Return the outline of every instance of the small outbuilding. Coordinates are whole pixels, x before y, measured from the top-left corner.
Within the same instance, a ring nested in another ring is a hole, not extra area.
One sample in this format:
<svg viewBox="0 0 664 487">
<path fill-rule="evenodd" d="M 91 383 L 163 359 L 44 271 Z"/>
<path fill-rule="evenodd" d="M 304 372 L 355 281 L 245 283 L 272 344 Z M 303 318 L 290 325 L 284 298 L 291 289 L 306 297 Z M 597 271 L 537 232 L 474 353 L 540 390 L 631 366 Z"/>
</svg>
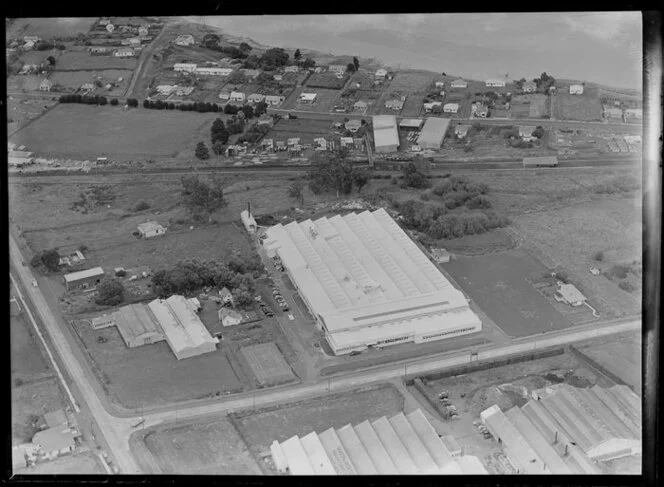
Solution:
<svg viewBox="0 0 664 487">
<path fill-rule="evenodd" d="M 150 238 L 158 236 L 165 234 L 166 230 L 163 226 L 158 223 L 154 221 L 149 221 L 141 224 L 137 227 L 139 234 L 141 238 Z"/>
<path fill-rule="evenodd" d="M 71 273 L 64 275 L 64 280 L 67 290 L 82 289 L 94 289 L 101 281 L 105 276 L 103 268 L 99 267 Z"/>
<path fill-rule="evenodd" d="M 239 325 L 243 321 L 243 317 L 240 313 L 233 309 L 225 307 L 223 307 L 218 311 L 219 320 L 224 327 Z"/>
</svg>

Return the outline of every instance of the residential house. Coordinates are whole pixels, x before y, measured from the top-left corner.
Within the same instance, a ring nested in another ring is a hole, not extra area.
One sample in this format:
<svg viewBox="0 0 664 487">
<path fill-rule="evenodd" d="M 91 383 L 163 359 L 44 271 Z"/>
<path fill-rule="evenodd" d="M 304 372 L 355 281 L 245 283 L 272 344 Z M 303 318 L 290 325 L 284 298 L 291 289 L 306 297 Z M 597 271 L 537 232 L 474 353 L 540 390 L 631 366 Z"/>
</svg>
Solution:
<svg viewBox="0 0 664 487">
<path fill-rule="evenodd" d="M 96 88 L 95 87 L 93 83 L 86 83 L 82 85 L 81 84 L 80 90 L 83 91 L 92 91 Z"/>
<path fill-rule="evenodd" d="M 285 97 L 280 95 L 270 95 L 266 96 L 265 101 L 268 105 L 272 105 L 273 106 L 278 105 L 284 102 L 285 101 Z"/>
<path fill-rule="evenodd" d="M 174 42 L 175 42 L 176 45 L 183 46 L 189 46 L 194 44 L 195 42 L 193 35 L 189 34 L 185 34 L 183 35 L 179 35 Z"/>
<path fill-rule="evenodd" d="M 623 115 L 623 112 L 621 108 L 612 107 L 605 104 L 604 109 L 604 117 L 606 118 L 610 118 L 621 119 Z"/>
<path fill-rule="evenodd" d="M 400 111 L 402 110 L 405 102 L 405 97 L 400 98 L 402 99 L 397 99 L 387 100 L 385 103 L 385 107 L 393 110 Z"/>
<path fill-rule="evenodd" d="M 63 277 L 66 287 L 68 291 L 75 289 L 91 289 L 97 286 L 105 276 L 103 268 L 98 267 L 66 274 Z"/>
<path fill-rule="evenodd" d="M 265 125 L 272 126 L 273 124 L 273 119 L 271 116 L 267 115 L 261 115 L 258 120 L 257 123 L 259 125 Z"/>
<path fill-rule="evenodd" d="M 460 106 L 456 103 L 448 103 L 443 106 L 443 109 L 444 113 L 457 113 Z"/>
<path fill-rule="evenodd" d="M 230 98 L 230 92 L 224 91 L 223 91 L 219 93 L 219 98 L 223 100 L 229 100 Z"/>
<path fill-rule="evenodd" d="M 341 137 L 340 140 L 340 144 L 342 148 L 344 147 L 348 147 L 353 148 L 354 146 L 353 138 L 351 137 Z"/>
<path fill-rule="evenodd" d="M 297 144 L 295 145 L 288 146 L 287 151 L 288 149 L 288 155 L 291 157 L 297 157 L 301 156 L 303 147 L 302 146 L 302 145 Z"/>
<path fill-rule="evenodd" d="M 243 69 L 241 70 L 247 78 L 256 78 L 261 72 L 260 70 L 256 69 Z"/>
<path fill-rule="evenodd" d="M 574 84 L 569 86 L 569 93 L 571 94 L 575 94 L 579 95 L 583 94 L 584 90 L 584 89 L 583 85 L 579 84 Z"/>
<path fill-rule="evenodd" d="M 286 142 L 284 141 L 276 141 L 276 150 L 279 151 L 286 151 L 287 149 Z"/>
<path fill-rule="evenodd" d="M 36 36 L 24 36 L 23 39 L 24 42 L 28 42 L 30 41 L 35 43 L 40 41 L 42 40 L 40 37 Z"/>
<path fill-rule="evenodd" d="M 238 312 L 230 308 L 222 307 L 218 313 L 219 320 L 223 327 L 233 326 L 238 325 L 242 323 L 243 319 L 242 315 Z"/>
<path fill-rule="evenodd" d="M 167 96 L 171 94 L 177 86 L 169 85 L 157 85 L 156 89 L 160 95 Z"/>
<path fill-rule="evenodd" d="M 626 109 L 625 110 L 625 118 L 628 119 L 632 118 L 636 119 L 640 119 L 639 120 L 643 118 L 643 112 L 642 108 L 628 108 Z"/>
<path fill-rule="evenodd" d="M 435 87 L 438 88 L 444 88 L 445 84 L 445 82 L 443 81 L 436 81 L 435 83 Z"/>
<path fill-rule="evenodd" d="M 106 53 L 108 50 L 108 48 L 99 46 L 93 46 L 95 47 L 90 47 L 89 50 L 91 53 L 96 54 Z"/>
<path fill-rule="evenodd" d="M 42 91 L 50 91 L 53 85 L 52 82 L 47 79 L 44 79 L 41 83 L 39 87 L 39 90 Z"/>
<path fill-rule="evenodd" d="M 174 70 L 180 72 L 195 72 L 197 68 L 197 64 L 191 63 L 175 63 L 173 67 Z"/>
<path fill-rule="evenodd" d="M 19 74 L 27 74 L 31 73 L 38 72 L 39 68 L 40 67 L 36 64 L 24 64 Z"/>
<path fill-rule="evenodd" d="M 329 65 L 328 68 L 329 71 L 334 73 L 338 75 L 342 75 L 346 72 L 346 68 L 347 69 L 345 65 Z"/>
<path fill-rule="evenodd" d="M 299 67 L 295 65 L 293 65 L 285 67 L 284 72 L 289 73 L 289 72 L 294 73 L 298 73 L 299 71 Z"/>
<path fill-rule="evenodd" d="M 140 45 L 141 43 L 141 39 L 137 37 L 133 37 L 128 39 L 130 45 L 135 46 Z"/>
<path fill-rule="evenodd" d="M 325 72 L 325 69 L 327 68 L 320 66 L 316 67 L 314 69 L 315 74 L 316 73 L 320 73 Z"/>
<path fill-rule="evenodd" d="M 187 96 L 191 94 L 194 90 L 194 87 L 185 87 L 175 86 L 174 89 L 173 93 L 177 96 Z"/>
<path fill-rule="evenodd" d="M 115 51 L 114 54 L 115 57 L 130 57 L 134 56 L 134 50 L 130 48 L 122 48 Z"/>
<path fill-rule="evenodd" d="M 138 29 L 138 35 L 142 37 L 143 37 L 147 36 L 149 32 L 148 27 L 147 25 L 140 25 Z"/>
<path fill-rule="evenodd" d="M 566 284 L 559 281 L 558 284 L 559 288 L 554 294 L 554 298 L 558 301 L 566 303 L 574 307 L 580 306 L 586 301 L 586 297 L 572 284 Z"/>
<path fill-rule="evenodd" d="M 244 102 L 245 100 L 245 94 L 242 92 L 238 92 L 234 91 L 230 93 L 230 101 L 237 102 Z"/>
<path fill-rule="evenodd" d="M 106 29 L 108 33 L 113 33 L 115 29 L 115 26 L 109 22 L 106 26 Z"/>
<path fill-rule="evenodd" d="M 442 102 L 438 101 L 433 101 L 435 102 L 424 103 L 423 106 L 425 110 L 426 113 L 429 113 L 433 111 L 433 107 L 438 106 L 442 106 Z M 458 106 L 457 104 L 457 108 L 458 110 Z"/>
<path fill-rule="evenodd" d="M 353 108 L 354 110 L 359 111 L 363 111 L 367 109 L 368 105 L 368 103 L 362 100 L 358 100 L 358 101 L 354 103 Z"/>
<path fill-rule="evenodd" d="M 536 83 L 532 81 L 526 81 L 522 86 L 522 91 L 525 93 L 532 93 L 536 91 L 537 87 Z"/>
<path fill-rule="evenodd" d="M 163 235 L 167 231 L 164 227 L 158 223 L 154 221 L 149 221 L 138 225 L 137 229 L 140 237 L 145 238 L 150 238 Z"/>
<path fill-rule="evenodd" d="M 316 93 L 301 93 L 299 97 L 299 102 L 303 103 L 312 104 L 316 101 L 317 95 Z"/>
<path fill-rule="evenodd" d="M 283 79 L 283 75 L 279 74 L 274 74 L 273 77 L 274 80 L 277 81 L 282 81 Z"/>
<path fill-rule="evenodd" d="M 194 71 L 197 74 L 201 75 L 222 76 L 229 76 L 234 70 L 230 68 L 212 67 L 196 67 Z"/>
<path fill-rule="evenodd" d="M 434 259 L 437 263 L 446 263 L 450 261 L 450 252 L 443 248 L 432 248 L 431 250 L 431 254 Z"/>
<path fill-rule="evenodd" d="M 288 146 L 292 146 L 299 145 L 300 143 L 300 138 L 298 137 L 294 137 L 292 138 L 288 138 L 287 140 L 287 144 Z"/>
<path fill-rule="evenodd" d="M 457 125 L 456 127 L 455 125 L 454 133 L 456 137 L 460 139 L 464 139 L 467 135 L 470 128 L 470 125 Z"/>
<path fill-rule="evenodd" d="M 67 425 L 64 424 L 35 433 L 31 443 L 38 447 L 40 453 L 47 459 L 53 459 L 57 457 L 74 451 L 76 445 L 75 438 L 80 435 Z"/>
<path fill-rule="evenodd" d="M 384 80 L 387 76 L 387 70 L 382 68 L 380 69 L 378 69 L 375 74 L 375 78 L 378 80 Z"/>
<path fill-rule="evenodd" d="M 232 294 L 228 288 L 227 287 L 223 287 L 218 293 L 222 304 L 225 305 L 233 304 L 233 298 Z"/>
<path fill-rule="evenodd" d="M 457 79 L 453 81 L 452 80 L 451 87 L 454 88 L 460 88 L 464 89 L 467 88 L 468 84 L 467 81 L 466 81 L 462 79 Z"/>
<path fill-rule="evenodd" d="M 108 19 L 101 19 L 98 21 L 98 25 L 101 26 L 107 26 L 110 22 L 110 20 Z"/>
<path fill-rule="evenodd" d="M 25 42 L 22 47 L 25 50 L 31 50 L 34 48 L 35 42 L 30 40 L 30 41 Z"/>
<path fill-rule="evenodd" d="M 353 140 L 353 142 L 355 150 L 363 151 L 364 149 L 364 138 L 358 138 L 354 137 Z"/>
<path fill-rule="evenodd" d="M 484 118 L 488 117 L 488 109 L 484 104 L 480 103 L 476 103 L 471 106 L 471 110 L 475 117 Z"/>
<path fill-rule="evenodd" d="M 261 147 L 265 150 L 271 151 L 274 150 L 274 143 L 273 139 L 269 138 L 261 140 Z"/>
<path fill-rule="evenodd" d="M 345 123 L 345 129 L 351 132 L 351 133 L 355 133 L 360 129 L 361 125 L 361 120 L 353 119 Z"/>
<path fill-rule="evenodd" d="M 314 141 L 314 150 L 319 151 L 323 150 L 327 150 L 327 144 L 328 146 L 326 139 L 321 137 L 322 138 L 314 138 L 313 143 Z"/>
<path fill-rule="evenodd" d="M 536 127 L 534 126 L 519 126 L 519 136 L 525 141 L 531 141 L 536 139 L 537 138 L 533 136 L 533 132 L 535 131 Z"/>
<path fill-rule="evenodd" d="M 247 99 L 248 103 L 259 103 L 264 101 L 265 99 L 265 95 L 257 93 L 252 93 L 254 94 L 249 95 Z"/>
<path fill-rule="evenodd" d="M 488 79 L 490 80 L 486 80 L 485 85 L 487 87 L 505 87 L 505 81 L 501 79 Z"/>
</svg>

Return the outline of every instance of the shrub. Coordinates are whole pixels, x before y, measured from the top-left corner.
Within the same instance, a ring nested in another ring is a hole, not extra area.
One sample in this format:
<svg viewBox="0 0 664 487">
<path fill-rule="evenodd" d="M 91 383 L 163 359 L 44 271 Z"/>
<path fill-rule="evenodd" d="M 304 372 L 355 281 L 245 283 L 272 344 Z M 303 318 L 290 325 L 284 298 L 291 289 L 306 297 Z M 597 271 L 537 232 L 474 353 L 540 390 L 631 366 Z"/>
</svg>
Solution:
<svg viewBox="0 0 664 487">
<path fill-rule="evenodd" d="M 87 245 L 83 244 L 79 246 L 78 249 L 81 252 L 87 252 L 89 249 Z"/>
<path fill-rule="evenodd" d="M 595 253 L 593 257 L 594 260 L 599 262 L 603 261 L 604 257 L 604 255 L 602 251 L 599 251 Z"/>
<path fill-rule="evenodd" d="M 117 98 L 113 98 L 110 100 L 110 104 L 113 106 L 117 106 L 119 103 L 118 99 Z"/>
<path fill-rule="evenodd" d="M 626 281 L 621 281 L 618 286 L 625 291 L 631 293 L 636 289 L 634 287 L 630 282 Z"/>
<path fill-rule="evenodd" d="M 391 179 L 391 184 L 396 185 L 398 184 L 398 178 L 396 176 L 392 176 Z"/>
<path fill-rule="evenodd" d="M 472 209 L 488 209 L 492 207 L 490 200 L 486 196 L 482 195 L 478 195 L 468 200 L 466 204 L 467 208 Z"/>
<path fill-rule="evenodd" d="M 606 273 L 607 277 L 611 279 L 616 278 L 621 279 L 625 279 L 630 269 L 626 266 L 622 265 L 613 265 Z"/>
<path fill-rule="evenodd" d="M 94 301 L 99 305 L 105 305 L 114 306 L 124 302 L 124 294 L 125 292 L 124 287 L 121 282 L 115 279 L 110 279 L 106 278 L 101 282 L 98 288 L 98 298 Z"/>
<path fill-rule="evenodd" d="M 136 211 L 137 212 L 146 210 L 150 208 L 151 207 L 150 204 L 143 200 L 142 200 L 135 204 L 134 211 Z"/>
<path fill-rule="evenodd" d="M 425 192 L 420 195 L 420 199 L 423 201 L 429 201 L 430 199 L 430 198 L 429 194 Z"/>
<path fill-rule="evenodd" d="M 16 378 L 14 381 L 15 386 L 18 387 L 22 385 L 24 383 L 22 379 L 20 378 Z"/>
<path fill-rule="evenodd" d="M 119 269 L 119 270 L 115 272 L 115 276 L 118 277 L 125 277 L 127 274 L 126 270 L 122 269 Z"/>
</svg>

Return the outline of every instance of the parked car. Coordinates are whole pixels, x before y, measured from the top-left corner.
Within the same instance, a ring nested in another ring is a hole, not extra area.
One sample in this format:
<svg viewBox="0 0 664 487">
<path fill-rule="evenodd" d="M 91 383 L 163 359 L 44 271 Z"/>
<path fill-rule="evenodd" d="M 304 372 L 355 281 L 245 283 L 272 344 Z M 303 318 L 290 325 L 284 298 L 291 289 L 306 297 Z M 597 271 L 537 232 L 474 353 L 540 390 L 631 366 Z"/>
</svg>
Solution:
<svg viewBox="0 0 664 487">
<path fill-rule="evenodd" d="M 360 354 L 361 352 L 356 350 L 351 352 L 350 352 L 349 356 L 356 356 Z"/>
<path fill-rule="evenodd" d="M 32 286 L 34 287 L 38 287 L 38 282 L 36 280 L 32 280 Z"/>
<path fill-rule="evenodd" d="M 276 288 L 274 289 L 273 290 L 273 295 L 278 295 L 280 294 L 280 290 Z"/>
</svg>

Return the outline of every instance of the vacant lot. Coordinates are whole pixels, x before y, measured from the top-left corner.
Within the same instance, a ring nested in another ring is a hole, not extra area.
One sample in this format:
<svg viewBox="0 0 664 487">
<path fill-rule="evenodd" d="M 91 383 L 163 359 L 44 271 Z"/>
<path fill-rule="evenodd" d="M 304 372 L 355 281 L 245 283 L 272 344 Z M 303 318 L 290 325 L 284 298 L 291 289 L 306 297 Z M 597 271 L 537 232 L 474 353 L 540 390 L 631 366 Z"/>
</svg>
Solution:
<svg viewBox="0 0 664 487">
<path fill-rule="evenodd" d="M 79 33 L 87 33 L 96 20 L 96 18 L 28 18 L 16 19 L 6 32 L 8 38 L 19 36 L 38 36 L 44 38 L 76 36 Z"/>
<path fill-rule="evenodd" d="M 603 109 L 596 92 L 585 91 L 582 95 L 572 95 L 563 92 L 556 94 L 554 98 L 555 109 L 555 118 L 565 120 L 594 121 L 598 121 L 602 119 Z"/>
<path fill-rule="evenodd" d="M 144 473 L 160 474 L 233 475 L 261 475 L 261 470 L 248 451 L 246 445 L 233 426 L 226 418 L 184 424 L 167 428 L 157 428 L 137 433 L 131 437 L 130 444 Z"/>
<path fill-rule="evenodd" d="M 212 116 L 178 111 L 164 111 L 137 109 L 125 111 L 118 107 L 103 107 L 75 104 L 64 104 L 55 108 L 37 121 L 16 134 L 12 138 L 12 142 L 25 145 L 40 155 L 89 159 L 104 155 L 114 157 L 133 157 L 176 156 L 194 136 L 199 128 Z"/>
<path fill-rule="evenodd" d="M 131 349 L 126 347 L 116 327 L 111 327 L 100 330 L 93 330 L 88 321 L 75 321 L 73 327 L 81 341 L 97 376 L 112 400 L 128 408 L 137 408 L 175 403 L 182 401 L 198 399 L 242 390 L 243 386 L 230 363 L 226 353 L 221 350 L 178 361 L 165 341 Z"/>
<path fill-rule="evenodd" d="M 321 137 L 329 138 L 334 132 L 333 122 L 327 119 L 301 119 L 288 120 L 284 119 L 279 120 L 265 137 L 285 142 L 288 138 L 299 137 L 302 144 L 312 144 L 314 138 Z"/>
<path fill-rule="evenodd" d="M 538 94 L 532 96 L 529 108 L 529 116 L 532 118 L 548 118 L 550 115 L 548 108 L 549 104 L 548 96 L 544 95 Z"/>
<path fill-rule="evenodd" d="M 512 249 L 515 245 L 512 238 L 507 234 L 505 230 L 499 228 L 492 231 L 481 234 L 473 235 L 469 235 L 456 239 L 441 241 L 441 245 L 451 252 L 463 255 L 476 255 Z"/>
<path fill-rule="evenodd" d="M 614 196 L 595 197 L 591 201 L 555 210 L 539 212 L 520 216 L 515 219 L 515 229 L 554 263 L 562 266 L 573 273 L 580 284 L 599 300 L 600 311 L 605 317 L 630 315 L 641 311 L 641 288 L 639 279 L 630 279 L 636 290 L 631 293 L 618 288 L 619 281 L 612 281 L 601 275 L 595 276 L 589 273 L 590 266 L 595 266 L 604 272 L 616 264 L 627 264 L 636 260 L 640 261 L 642 221 L 640 196 L 629 198 Z M 604 257 L 603 261 L 599 262 L 593 260 L 594 253 L 603 251 Z"/>
<path fill-rule="evenodd" d="M 346 75 L 339 79 L 336 74 L 332 72 L 326 72 L 324 73 L 315 73 L 310 76 L 305 85 L 308 88 L 320 88 L 338 90 L 344 87 L 349 77 Z"/>
<path fill-rule="evenodd" d="M 248 346 L 241 349 L 241 353 L 247 361 L 254 376 L 260 385 L 274 385 L 289 382 L 295 379 L 292 370 L 274 343 L 270 342 Z"/>
<path fill-rule="evenodd" d="M 18 386 L 12 385 L 11 393 L 12 429 L 12 437 L 13 445 L 31 441 L 34 434 L 38 431 L 33 422 L 45 413 L 65 407 L 66 402 L 56 377 L 44 377 L 38 381 Z"/>
<path fill-rule="evenodd" d="M 57 102 L 53 100 L 45 99 L 30 99 L 7 97 L 7 133 L 10 136 L 31 121 L 43 115 L 48 110 L 52 108 Z"/>
<path fill-rule="evenodd" d="M 633 334 L 608 343 L 594 344 L 589 345 L 580 349 L 583 353 L 600 364 L 600 365 L 619 378 L 634 390 L 641 397 L 642 385 L 642 339 L 640 334 Z"/>
<path fill-rule="evenodd" d="M 137 61 L 137 57 L 127 58 L 123 58 L 110 55 L 91 55 L 90 52 L 83 50 L 66 50 L 58 59 L 55 68 L 55 72 L 73 70 L 94 70 L 117 69 L 132 71 L 136 67 Z"/>
<path fill-rule="evenodd" d="M 356 424 L 366 420 L 374 420 L 386 415 L 393 415 L 402 411 L 404 398 L 392 385 L 385 385 L 380 387 L 349 392 L 344 394 L 335 394 L 280 407 L 268 408 L 255 412 L 249 411 L 231 414 L 230 416 L 256 459 L 269 449 L 270 444 L 275 440 L 282 442 L 295 435 L 303 436 L 313 431 L 319 433 L 330 428 L 339 428 L 348 424 Z"/>
<path fill-rule="evenodd" d="M 341 93 L 339 89 L 328 89 L 303 87 L 305 88 L 295 88 L 290 96 L 284 103 L 284 108 L 290 108 L 299 110 L 319 112 L 328 112 L 332 111 L 335 104 Z M 299 102 L 299 95 L 302 93 L 317 93 L 316 101 L 312 104 Z"/>
<path fill-rule="evenodd" d="M 53 372 L 44 356 L 42 355 L 41 346 L 37 341 L 39 339 L 35 334 L 34 330 L 27 317 L 22 313 L 10 317 L 10 324 L 11 360 L 12 381 L 14 384 L 18 381 L 24 384 L 28 383 L 45 375 L 51 376 Z"/>
<path fill-rule="evenodd" d="M 521 250 L 515 250 L 492 255 L 472 257 L 459 256 L 444 266 L 463 289 L 496 324 L 509 336 L 526 336 L 565 328 L 571 325 L 560 313 L 553 308 L 545 298 L 538 293 L 526 279 L 530 276 L 542 275 L 548 270 L 529 255 Z"/>
<path fill-rule="evenodd" d="M 23 475 L 102 475 L 107 473 L 94 453 L 87 451 L 86 452 L 70 455 L 63 456 L 51 461 L 43 462 L 27 468 L 19 470 L 15 473 Z"/>
</svg>

